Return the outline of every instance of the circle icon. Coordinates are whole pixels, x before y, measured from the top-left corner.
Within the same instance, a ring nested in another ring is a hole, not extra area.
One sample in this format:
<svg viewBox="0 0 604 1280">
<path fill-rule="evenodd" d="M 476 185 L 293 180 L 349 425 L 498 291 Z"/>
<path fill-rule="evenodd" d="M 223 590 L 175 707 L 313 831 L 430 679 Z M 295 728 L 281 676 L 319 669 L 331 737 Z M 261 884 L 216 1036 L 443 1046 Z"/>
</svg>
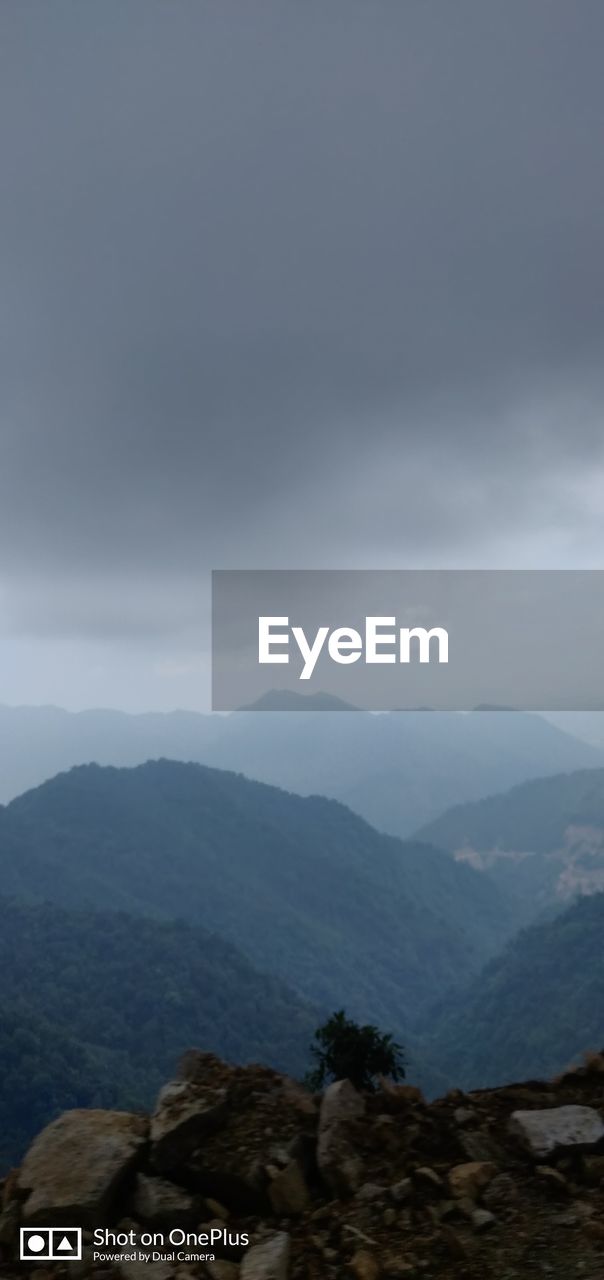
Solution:
<svg viewBox="0 0 604 1280">
<path fill-rule="evenodd" d="M 27 1238 L 27 1247 L 31 1252 L 38 1253 L 45 1249 L 47 1242 L 43 1236 L 38 1234 L 33 1234 Z"/>
</svg>

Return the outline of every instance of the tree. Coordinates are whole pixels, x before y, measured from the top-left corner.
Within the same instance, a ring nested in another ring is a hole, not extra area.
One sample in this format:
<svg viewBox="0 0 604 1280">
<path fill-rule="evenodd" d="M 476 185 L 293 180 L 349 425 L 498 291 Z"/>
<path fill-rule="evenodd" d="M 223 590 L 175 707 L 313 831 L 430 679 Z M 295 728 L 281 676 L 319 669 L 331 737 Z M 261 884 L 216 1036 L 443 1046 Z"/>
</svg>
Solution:
<svg viewBox="0 0 604 1280">
<path fill-rule="evenodd" d="M 374 1025 L 359 1025 L 346 1017 L 344 1009 L 332 1015 L 316 1032 L 309 1051 L 317 1063 L 316 1068 L 307 1075 L 307 1082 L 312 1089 L 320 1089 L 328 1080 L 348 1078 L 357 1089 L 370 1091 L 374 1089 L 376 1076 L 381 1075 L 387 1076 L 396 1081 L 405 1077 L 405 1059 L 402 1047 L 394 1041 L 390 1034 L 381 1033 Z"/>
</svg>

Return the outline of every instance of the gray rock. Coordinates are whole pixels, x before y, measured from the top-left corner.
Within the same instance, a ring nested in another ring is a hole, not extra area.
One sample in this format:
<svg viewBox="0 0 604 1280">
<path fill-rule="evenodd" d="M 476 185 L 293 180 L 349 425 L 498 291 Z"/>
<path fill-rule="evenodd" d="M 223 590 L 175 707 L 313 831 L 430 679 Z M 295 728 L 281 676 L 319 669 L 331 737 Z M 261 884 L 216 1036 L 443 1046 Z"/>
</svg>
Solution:
<svg viewBox="0 0 604 1280">
<path fill-rule="evenodd" d="M 201 1197 L 190 1194 L 182 1188 L 162 1179 L 138 1174 L 135 1187 L 132 1208 L 134 1219 L 150 1226 L 187 1228 L 194 1226 L 200 1219 L 202 1207 Z"/>
<path fill-rule="evenodd" d="M 505 1172 L 497 1175 L 482 1193 L 483 1204 L 489 1209 L 499 1209 L 516 1201 L 518 1197 L 518 1190 L 512 1177 Z"/>
<path fill-rule="evenodd" d="M 577 1105 L 568 1105 L 560 1107 L 527 1111 L 515 1111 L 509 1119 L 509 1131 L 534 1158 L 542 1161 L 558 1150 L 593 1151 L 604 1144 L 604 1125 L 597 1111 L 589 1107 Z"/>
<path fill-rule="evenodd" d="M 351 1139 L 353 1126 L 363 1117 L 365 1110 L 364 1100 L 348 1080 L 341 1080 L 330 1085 L 324 1093 L 320 1109 L 317 1148 L 317 1163 L 322 1176 L 330 1191 L 337 1197 L 347 1197 L 353 1194 L 362 1181 L 363 1165 Z"/>
<path fill-rule="evenodd" d="M 80 1225 L 91 1228 L 102 1225 L 108 1220 L 125 1179 L 140 1155 L 148 1137 L 148 1121 L 144 1118 L 124 1112 L 93 1110 L 72 1110 L 65 1113 L 41 1131 L 28 1151 L 19 1174 L 19 1190 L 27 1195 L 23 1210 L 23 1222 L 27 1225 Z"/>
<path fill-rule="evenodd" d="M 291 1247 L 289 1234 L 282 1232 L 250 1248 L 245 1254 L 241 1264 L 240 1273 L 240 1280 L 288 1280 Z"/>
<path fill-rule="evenodd" d="M 463 1127 L 474 1122 L 476 1118 L 476 1114 L 474 1110 L 466 1107 L 460 1107 L 455 1109 L 453 1116 L 456 1123 L 459 1127 Z"/>
<path fill-rule="evenodd" d="M 485 1209 L 477 1208 L 472 1212 L 471 1221 L 474 1228 L 477 1232 L 483 1232 L 492 1228 L 496 1223 L 496 1219 L 492 1212 Z"/>
<path fill-rule="evenodd" d="M 356 1193 L 356 1200 L 369 1202 L 387 1198 L 388 1191 L 386 1187 L 376 1184 L 367 1182 L 362 1185 Z"/>
<path fill-rule="evenodd" d="M 485 1161 L 499 1164 L 505 1161 L 505 1152 L 498 1142 L 487 1132 L 480 1130 L 466 1130 L 462 1129 L 459 1134 L 458 1139 L 460 1147 L 469 1161 Z"/>
<path fill-rule="evenodd" d="M 410 1177 L 405 1177 L 390 1187 L 390 1197 L 398 1204 L 403 1203 L 411 1197 L 413 1192 L 413 1185 Z"/>
<path fill-rule="evenodd" d="M 170 1082 L 161 1090 L 151 1121 L 152 1162 L 157 1171 L 168 1173 L 181 1167 L 205 1138 L 225 1124 L 227 1113 L 227 1089 L 202 1087 L 190 1080 L 175 1080 Z"/>
</svg>

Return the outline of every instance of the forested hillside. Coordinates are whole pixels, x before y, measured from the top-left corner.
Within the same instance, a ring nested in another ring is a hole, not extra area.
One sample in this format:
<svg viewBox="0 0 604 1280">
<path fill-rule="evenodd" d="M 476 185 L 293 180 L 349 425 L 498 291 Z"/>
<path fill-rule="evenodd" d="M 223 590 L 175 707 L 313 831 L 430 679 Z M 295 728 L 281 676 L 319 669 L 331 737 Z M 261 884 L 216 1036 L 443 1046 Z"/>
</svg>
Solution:
<svg viewBox="0 0 604 1280">
<path fill-rule="evenodd" d="M 347 1007 L 350 1013 L 406 1033 L 409 1023 L 444 989 L 477 971 L 513 931 L 517 917 L 515 905 L 483 877 L 435 849 L 382 836 L 342 805 L 317 797 L 304 799 L 233 774 L 160 760 L 132 770 L 81 766 L 14 801 L 0 813 L 0 870 L 4 892 L 23 900 L 49 900 L 70 908 L 119 909 L 160 918 L 181 917 L 230 939 L 263 971 L 276 973 L 321 1007 Z"/>
<path fill-rule="evenodd" d="M 77 1106 L 148 1106 L 179 1054 L 194 1044 L 238 1062 L 261 1061 L 300 1076 L 308 1066 L 308 1048 L 320 1015 L 277 979 L 258 974 L 233 945 L 181 921 L 167 923 L 115 913 L 67 911 L 54 905 L 26 906 L 0 898 L 0 971 L 3 977 L 0 1010 L 0 1167 L 5 1167 L 21 1153 L 32 1134 L 62 1109 Z"/>
<path fill-rule="evenodd" d="M 516 893 L 527 905 L 534 918 L 540 910 L 562 905 L 578 895 L 604 890 L 604 769 L 594 769 L 526 782 L 504 793 L 470 804 L 456 806 L 422 829 L 418 838 L 431 840 L 484 870 L 503 887 Z"/>
<path fill-rule="evenodd" d="M 430 1060 L 438 1063 L 449 1081 L 466 1088 L 494 1085 L 513 1079 L 549 1077 L 562 1070 L 587 1049 L 600 1050 L 604 1044 L 604 893 L 580 899 L 555 920 L 528 928 L 508 944 L 502 955 L 493 960 L 476 980 L 455 998 L 448 1000 L 427 1020 L 432 1029 L 425 1039 L 424 1049 Z"/>
</svg>

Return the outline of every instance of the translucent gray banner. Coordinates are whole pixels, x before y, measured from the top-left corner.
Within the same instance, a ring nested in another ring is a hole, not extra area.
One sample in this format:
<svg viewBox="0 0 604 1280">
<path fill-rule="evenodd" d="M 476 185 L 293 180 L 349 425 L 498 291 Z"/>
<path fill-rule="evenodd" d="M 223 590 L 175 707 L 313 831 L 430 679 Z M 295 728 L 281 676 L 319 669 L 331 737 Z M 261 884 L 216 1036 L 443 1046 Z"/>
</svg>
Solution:
<svg viewBox="0 0 604 1280">
<path fill-rule="evenodd" d="M 364 570 L 228 571 L 212 574 L 212 697 L 214 710 L 234 710 L 260 702 L 261 708 L 334 709 L 333 698 L 366 710 L 418 709 L 465 710 L 486 706 L 538 710 L 604 710 L 604 571 Z"/>
</svg>

